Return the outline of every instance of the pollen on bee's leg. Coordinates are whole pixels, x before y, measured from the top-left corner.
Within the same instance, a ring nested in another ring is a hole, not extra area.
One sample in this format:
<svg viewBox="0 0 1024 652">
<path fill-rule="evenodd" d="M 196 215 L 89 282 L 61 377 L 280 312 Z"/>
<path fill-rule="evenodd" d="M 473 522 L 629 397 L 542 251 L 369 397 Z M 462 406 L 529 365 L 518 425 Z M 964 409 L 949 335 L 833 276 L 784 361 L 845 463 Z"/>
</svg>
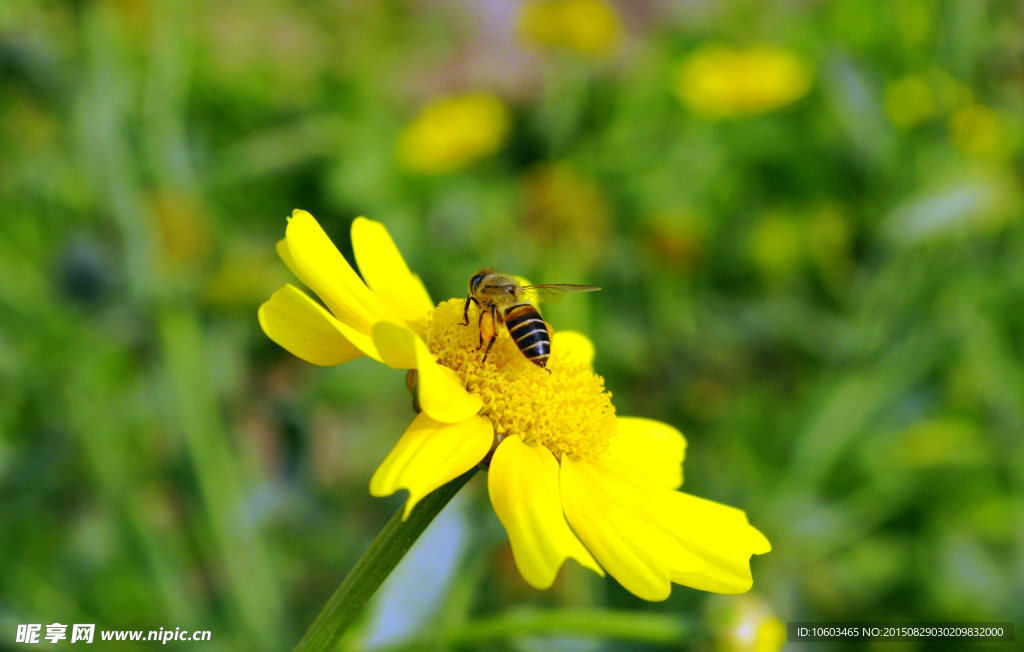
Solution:
<svg viewBox="0 0 1024 652">
<path fill-rule="evenodd" d="M 615 431 L 615 411 L 602 379 L 587 365 L 578 363 L 568 352 L 552 351 L 543 364 L 527 359 L 510 337 L 506 328 L 495 325 L 488 312 L 482 320 L 478 307 L 470 306 L 470 320 L 476 319 L 481 328 L 474 329 L 458 325 L 463 317 L 463 300 L 455 299 L 442 303 L 435 309 L 427 330 L 427 344 L 439 363 L 455 371 L 469 391 L 481 396 L 484 405 L 480 415 L 492 420 L 497 440 L 512 435 L 545 446 L 559 459 L 563 453 L 578 459 L 587 459 L 605 450 Z M 477 348 L 481 338 L 493 337 L 486 350 Z M 479 332 L 489 326 L 490 330 Z"/>
</svg>

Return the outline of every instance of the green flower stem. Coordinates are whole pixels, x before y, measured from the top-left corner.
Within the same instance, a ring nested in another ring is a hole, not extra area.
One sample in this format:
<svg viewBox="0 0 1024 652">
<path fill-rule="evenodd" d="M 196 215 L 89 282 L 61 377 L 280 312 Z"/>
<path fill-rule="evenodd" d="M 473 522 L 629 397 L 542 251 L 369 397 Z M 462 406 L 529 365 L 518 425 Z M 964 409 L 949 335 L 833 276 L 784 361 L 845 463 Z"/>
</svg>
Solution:
<svg viewBox="0 0 1024 652">
<path fill-rule="evenodd" d="M 445 646 L 474 644 L 519 638 L 525 636 L 578 636 L 655 644 L 680 644 L 692 638 L 697 630 L 690 619 L 667 614 L 615 611 L 600 609 L 559 609 L 551 610 L 521 609 L 496 616 L 470 621 L 454 628 L 400 643 L 388 648 L 385 652 L 409 652 L 439 649 Z"/>
<path fill-rule="evenodd" d="M 295 649 L 296 652 L 326 652 L 334 649 L 340 638 L 360 613 L 368 601 L 426 528 L 456 494 L 477 472 L 478 466 L 432 492 L 418 503 L 406 520 L 402 521 L 403 507 L 398 510 L 346 577 L 317 617 Z"/>
</svg>

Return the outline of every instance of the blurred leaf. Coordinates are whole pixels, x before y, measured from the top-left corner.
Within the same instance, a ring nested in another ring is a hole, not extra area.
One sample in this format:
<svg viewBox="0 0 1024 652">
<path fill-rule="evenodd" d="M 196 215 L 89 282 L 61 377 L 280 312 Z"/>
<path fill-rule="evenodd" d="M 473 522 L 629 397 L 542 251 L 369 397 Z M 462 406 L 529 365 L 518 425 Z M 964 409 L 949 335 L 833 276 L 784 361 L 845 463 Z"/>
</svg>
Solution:
<svg viewBox="0 0 1024 652">
<path fill-rule="evenodd" d="M 949 180 L 904 202 L 891 213 L 887 225 L 888 234 L 900 244 L 913 244 L 935 238 L 996 231 L 1021 216 L 1022 196 L 1019 184 L 1008 171 L 979 169 Z"/>
<path fill-rule="evenodd" d="M 852 61 L 842 54 L 833 54 L 824 68 L 823 74 L 826 97 L 836 118 L 845 131 L 858 154 L 874 168 L 888 172 L 892 167 L 895 159 L 896 145 L 895 140 L 883 117 L 880 99 L 863 71 Z"/>
</svg>

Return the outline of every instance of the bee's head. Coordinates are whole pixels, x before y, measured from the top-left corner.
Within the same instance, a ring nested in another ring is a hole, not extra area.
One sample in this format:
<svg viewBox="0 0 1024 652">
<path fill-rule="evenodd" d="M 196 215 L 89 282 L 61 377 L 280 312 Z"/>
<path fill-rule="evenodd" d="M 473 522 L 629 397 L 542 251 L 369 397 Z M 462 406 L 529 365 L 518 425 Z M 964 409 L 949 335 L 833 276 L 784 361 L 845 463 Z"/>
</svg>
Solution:
<svg viewBox="0 0 1024 652">
<path fill-rule="evenodd" d="M 482 283 L 487 276 L 493 274 L 492 270 L 484 268 L 480 270 L 470 278 L 468 289 L 470 295 L 475 295 L 479 289 Z"/>
</svg>

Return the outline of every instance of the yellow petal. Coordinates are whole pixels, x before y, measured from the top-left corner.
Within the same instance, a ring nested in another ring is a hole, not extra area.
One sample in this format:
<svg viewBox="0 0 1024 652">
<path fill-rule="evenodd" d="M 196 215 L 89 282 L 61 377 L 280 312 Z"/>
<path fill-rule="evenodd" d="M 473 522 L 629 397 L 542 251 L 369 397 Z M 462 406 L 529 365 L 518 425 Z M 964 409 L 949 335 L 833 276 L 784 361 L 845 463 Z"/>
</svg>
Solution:
<svg viewBox="0 0 1024 652">
<path fill-rule="evenodd" d="M 555 354 L 559 351 L 566 351 L 579 363 L 588 365 L 592 365 L 595 353 L 595 348 L 591 340 L 586 336 L 581 333 L 573 331 L 556 331 L 552 343 L 552 353 Z"/>
<path fill-rule="evenodd" d="M 628 589 L 646 599 L 627 582 L 636 583 L 650 572 L 648 567 L 635 563 L 623 552 L 635 554 L 637 546 L 643 547 L 657 568 L 668 573 L 672 581 L 702 590 L 732 594 L 745 592 L 753 585 L 748 561 L 752 554 L 763 554 L 771 549 L 765 537 L 748 523 L 744 513 L 737 509 L 657 486 L 636 474 L 635 470 L 619 463 L 608 455 L 590 462 L 562 464 L 563 498 L 570 523 L 601 564 Z M 592 522 L 600 523 L 612 534 L 602 541 L 593 543 L 585 536 L 569 511 L 565 482 L 567 469 L 584 479 L 582 484 L 591 495 L 601 495 L 598 507 L 604 504 L 606 510 L 591 509 L 585 515 L 591 522 L 590 529 L 599 529 Z M 603 558 L 600 546 L 610 548 L 629 563 L 613 569 Z"/>
<path fill-rule="evenodd" d="M 524 444 L 519 436 L 512 436 L 501 442 L 494 454 L 488 472 L 488 488 L 492 504 L 508 534 L 516 564 L 526 582 L 537 589 L 546 589 L 552 585 L 559 569 L 567 558 L 571 557 L 583 566 L 603 575 L 601 568 L 572 532 L 565 520 L 559 495 L 559 464 L 549 450 L 543 447 Z"/>
<path fill-rule="evenodd" d="M 338 319 L 366 335 L 370 335 L 373 324 L 381 320 L 402 321 L 399 317 L 390 313 L 376 296 L 370 291 L 344 258 L 314 218 L 307 211 L 295 210 L 286 230 L 286 240 L 296 275 L 321 298 Z"/>
<path fill-rule="evenodd" d="M 469 393 L 463 385 L 461 380 L 454 371 L 437 363 L 424 342 L 417 336 L 415 340 L 418 375 L 418 396 L 421 409 L 435 419 L 448 423 L 460 422 L 478 413 L 483 406 L 483 401 L 479 395 Z"/>
<path fill-rule="evenodd" d="M 352 224 L 351 235 L 357 264 L 366 284 L 393 310 L 407 322 L 424 324 L 434 305 L 421 280 L 411 272 L 383 224 L 359 216 Z"/>
<path fill-rule="evenodd" d="M 603 479 L 589 462 L 573 460 L 564 455 L 561 462 L 560 486 L 564 512 L 572 528 L 603 568 L 625 588 L 641 598 L 652 601 L 666 600 L 671 590 L 671 573 L 665 562 L 665 549 L 672 547 L 671 538 L 660 528 L 648 522 L 628 506 L 620 503 L 604 486 Z"/>
<path fill-rule="evenodd" d="M 379 322 L 373 328 L 373 340 L 381 357 L 381 361 L 394 369 L 412 369 L 417 367 L 417 362 L 415 341 L 419 337 L 408 328 L 389 322 Z"/>
<path fill-rule="evenodd" d="M 484 404 L 481 397 L 466 390 L 461 380 L 453 370 L 439 365 L 421 338 L 409 328 L 386 322 L 380 322 L 373 328 L 373 337 L 383 362 L 396 369 L 416 368 L 418 372 L 417 380 L 419 404 L 422 410 L 436 420 L 448 423 L 458 423 L 478 413 Z"/>
<path fill-rule="evenodd" d="M 324 366 L 337 365 L 363 356 L 363 352 L 347 338 L 344 331 L 348 329 L 312 299 L 293 285 L 287 284 L 272 295 L 270 299 L 260 306 L 258 313 L 260 325 L 269 338 L 297 357 L 314 364 Z"/>
<path fill-rule="evenodd" d="M 460 423 L 451 424 L 438 422 L 422 412 L 412 423 L 372 477 L 370 484 L 370 493 L 375 496 L 388 496 L 401 489 L 407 489 L 409 493 L 403 518 L 407 517 L 417 502 L 437 488 L 463 474 L 481 461 L 490 450 L 493 440 L 493 426 L 487 418 L 473 416 Z"/>
<path fill-rule="evenodd" d="M 293 274 L 298 278 L 299 274 L 296 268 L 295 263 L 291 255 L 286 239 L 281 239 L 276 244 L 275 248 L 279 256 Z"/>
<path fill-rule="evenodd" d="M 686 441 L 682 433 L 667 424 L 649 419 L 632 417 L 617 417 L 617 433 L 611 440 L 606 454 L 660 487 L 671 489 L 678 489 L 683 483 L 682 463 L 685 455 Z"/>
<path fill-rule="evenodd" d="M 664 500 L 650 503 L 650 513 L 685 547 L 706 562 L 704 568 L 698 571 L 677 567 L 672 569 L 672 581 L 701 590 L 727 594 L 744 593 L 752 587 L 753 581 L 749 565 L 751 554 L 764 554 L 771 550 L 770 544 L 764 535 L 748 523 L 746 516 L 742 511 L 725 505 L 684 493 L 671 491 Z"/>
</svg>

